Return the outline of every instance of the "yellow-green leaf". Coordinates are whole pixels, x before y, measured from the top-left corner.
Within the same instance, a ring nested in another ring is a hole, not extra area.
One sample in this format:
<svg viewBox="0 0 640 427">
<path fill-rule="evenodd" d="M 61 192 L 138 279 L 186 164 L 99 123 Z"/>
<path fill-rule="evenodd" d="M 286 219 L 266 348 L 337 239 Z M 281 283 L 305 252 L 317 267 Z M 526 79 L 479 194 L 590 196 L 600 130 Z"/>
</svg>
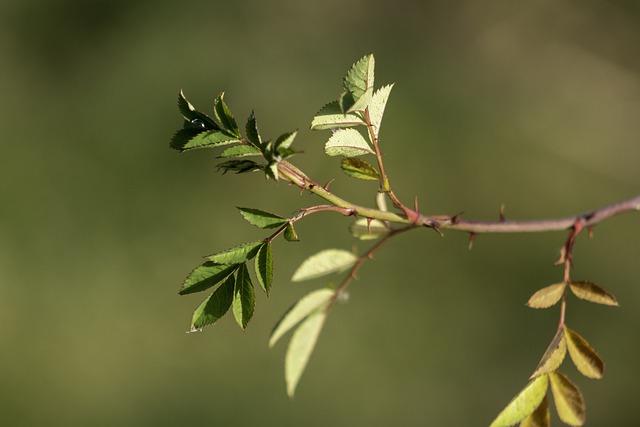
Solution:
<svg viewBox="0 0 640 427">
<path fill-rule="evenodd" d="M 551 388 L 559 418 L 565 423 L 572 426 L 581 426 L 585 423 L 586 417 L 586 409 L 583 397 L 579 389 L 564 375 L 558 372 L 549 374 Z"/>
<path fill-rule="evenodd" d="M 521 422 L 520 427 L 550 427 L 551 423 L 547 397 L 546 395 L 536 410 L 524 420 Z"/>
<path fill-rule="evenodd" d="M 291 280 L 297 282 L 317 278 L 326 275 L 343 271 L 351 267 L 357 260 L 357 256 L 350 252 L 345 250 L 335 249 L 326 249 L 306 259 L 295 272 Z"/>
<path fill-rule="evenodd" d="M 596 352 L 586 340 L 581 335 L 565 326 L 564 330 L 568 349 L 570 356 L 578 371 L 588 378 L 597 379 L 602 379 L 604 372 L 604 363 L 600 358 Z"/>
<path fill-rule="evenodd" d="M 591 302 L 611 306 L 618 306 L 618 302 L 614 296 L 599 286 L 593 283 L 585 281 L 579 281 L 570 283 L 570 287 L 573 293 L 579 298 Z"/>
<path fill-rule="evenodd" d="M 490 427 L 504 427 L 513 426 L 527 417 L 538 407 L 545 396 L 548 386 L 548 375 L 542 375 L 530 381 L 526 387 L 517 395 L 497 417 L 492 423 Z"/>
<path fill-rule="evenodd" d="M 325 145 L 325 153 L 330 156 L 335 156 L 354 157 L 366 154 L 374 154 L 374 152 L 361 134 L 355 129 L 348 128 L 335 131 Z"/>
<path fill-rule="evenodd" d="M 556 304 L 561 298 L 564 293 L 566 287 L 565 283 L 557 283 L 559 284 L 554 284 L 541 289 L 534 293 L 527 302 L 527 306 L 534 308 L 547 308 L 552 306 Z"/>
<path fill-rule="evenodd" d="M 313 119 L 311 125 L 311 130 L 318 130 L 365 125 L 365 123 L 360 116 L 354 113 L 343 113 L 338 102 L 335 101 L 324 106 L 316 115 Z"/>
<path fill-rule="evenodd" d="M 563 329 L 559 329 L 546 350 L 531 378 L 554 371 L 561 365 L 566 355 L 567 348 Z"/>
<path fill-rule="evenodd" d="M 314 311 L 324 307 L 334 297 L 335 291 L 332 289 L 325 288 L 311 292 L 303 297 L 287 310 L 287 311 L 278 322 L 272 332 L 269 341 L 269 347 L 273 347 L 280 338 L 301 321 Z"/>
<path fill-rule="evenodd" d="M 295 331 L 289 344 L 285 358 L 285 378 L 287 386 L 287 393 L 289 397 L 293 397 L 296 387 L 312 353 L 327 316 L 326 310 L 317 310 L 306 318 Z"/>
<path fill-rule="evenodd" d="M 381 237 L 388 233 L 389 230 L 383 221 L 376 220 L 372 220 L 365 218 L 361 218 L 352 223 L 349 229 L 353 236 L 361 240 L 373 240 Z"/>
<path fill-rule="evenodd" d="M 394 85 L 390 84 L 382 87 L 375 92 L 368 106 L 370 121 L 373 128 L 374 136 L 378 137 L 385 108 L 390 92 Z"/>
</svg>

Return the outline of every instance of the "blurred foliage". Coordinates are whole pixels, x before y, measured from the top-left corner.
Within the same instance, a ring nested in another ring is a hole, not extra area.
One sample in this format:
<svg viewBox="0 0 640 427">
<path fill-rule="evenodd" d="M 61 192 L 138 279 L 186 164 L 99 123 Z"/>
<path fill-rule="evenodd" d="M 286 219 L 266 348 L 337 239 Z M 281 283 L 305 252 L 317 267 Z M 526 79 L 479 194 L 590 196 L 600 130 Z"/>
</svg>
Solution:
<svg viewBox="0 0 640 427">
<path fill-rule="evenodd" d="M 6 0 L 0 4 L 0 70 L 2 146 L 0 196 L 0 333 L 2 337 L 0 408 L 5 425 L 163 426 L 208 423 L 239 425 L 486 425 L 523 384 L 523 374 L 536 364 L 556 322 L 555 311 L 534 312 L 523 305 L 534 290 L 558 280 L 560 272 L 552 266 L 565 235 L 482 236 L 468 253 L 465 235 L 417 233 L 398 238 L 364 269 L 348 303 L 332 314 L 293 403 L 286 398 L 282 385 L 282 348 L 267 350 L 268 333 L 281 312 L 311 288 L 288 280 L 301 260 L 327 245 L 327 235 L 337 248 L 353 245 L 344 218 L 330 215 L 308 219 L 297 228 L 304 245 L 296 250 L 281 243 L 270 303 L 261 303 L 246 333 L 241 333 L 229 317 L 204 334 L 188 334 L 185 316 L 199 301 L 177 297 L 178 285 L 196 258 L 263 235 L 245 224 L 234 207 L 248 204 L 284 215 L 312 202 L 309 196 L 254 176 L 215 175 L 213 156 L 170 151 L 167 143 L 177 125 L 174 98 L 182 87 L 196 105 L 209 105 L 221 89 L 241 121 L 255 107 L 264 136 L 298 127 L 299 164 L 319 181 L 337 177 L 332 189 L 358 202 L 374 204 L 359 194 L 371 184 L 343 178 L 338 159 L 322 159 L 323 135 L 305 130 L 313 115 L 339 83 L 325 76 L 340 76 L 351 60 L 368 52 L 376 53 L 378 82 L 397 82 L 388 104 L 381 140 L 392 182 L 406 200 L 418 193 L 426 211 L 493 218 L 504 201 L 508 217 L 556 216 L 580 211 L 638 193 L 640 120 L 640 8 L 636 1 L 426 2 L 339 1 L 201 2 Z M 612 311 L 575 304 L 568 311 L 569 323 L 584 333 L 608 364 L 607 376 L 598 385 L 573 375 L 589 403 L 590 425 L 631 425 L 635 419 L 640 289 L 637 285 L 638 216 L 625 216 L 597 227 L 594 241 L 578 240 L 574 277 L 595 279 L 618 297 L 622 308 Z M 401 154 L 410 145 L 413 156 Z"/>
</svg>

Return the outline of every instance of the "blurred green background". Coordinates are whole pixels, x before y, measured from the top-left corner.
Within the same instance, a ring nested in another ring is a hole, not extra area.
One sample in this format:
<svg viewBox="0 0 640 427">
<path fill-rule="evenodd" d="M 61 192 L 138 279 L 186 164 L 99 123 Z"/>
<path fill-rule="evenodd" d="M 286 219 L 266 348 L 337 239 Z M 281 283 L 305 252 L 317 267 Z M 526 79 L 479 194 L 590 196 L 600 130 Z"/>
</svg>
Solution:
<svg viewBox="0 0 640 427">
<path fill-rule="evenodd" d="M 177 289 L 185 274 L 207 254 L 265 234 L 242 221 L 234 206 L 250 206 L 285 214 L 315 202 L 312 197 L 253 175 L 216 175 L 212 151 L 179 154 L 168 147 L 169 136 L 181 125 L 174 100 L 180 87 L 199 108 L 206 109 L 221 89 L 240 121 L 254 108 L 264 134 L 270 137 L 295 128 L 303 129 L 296 145 L 306 153 L 295 161 L 320 182 L 335 177 L 334 191 L 358 202 L 370 204 L 376 185 L 350 182 L 322 152 L 327 133 L 306 131 L 314 111 L 339 94 L 340 79 L 353 61 L 371 51 L 377 56 L 377 83 L 395 82 L 381 135 L 390 176 L 402 199 L 420 196 L 424 210 L 433 213 L 464 213 L 469 218 L 495 218 L 502 202 L 511 218 L 556 216 L 574 213 L 639 193 L 640 5 L 637 1 L 498 1 L 474 2 L 291 1 L 183 2 L 153 1 L 3 0 L 0 6 L 0 126 L 2 130 L 0 233 L 0 424 L 8 426 L 107 426 L 250 425 L 297 426 L 486 426 L 525 382 L 554 333 L 557 310 L 533 311 L 523 305 L 532 292 L 561 278 L 553 264 L 564 234 L 482 236 L 469 253 L 465 235 L 449 232 L 442 239 L 429 230 L 399 237 L 363 270 L 348 303 L 333 311 L 293 402 L 285 397 L 283 375 L 284 344 L 270 351 L 265 343 L 273 323 L 295 299 L 324 282 L 293 284 L 287 280 L 302 259 L 325 246 L 365 248 L 346 233 L 347 220 L 330 214 L 311 217 L 300 225 L 301 244 L 275 244 L 276 282 L 269 302 L 261 293 L 251 327 L 243 334 L 229 317 L 201 334 L 185 334 L 192 311 L 204 295 L 178 297 Z M 585 380 L 565 361 L 565 369 L 586 394 L 589 425 L 637 426 L 640 221 L 630 214 L 597 227 L 594 240 L 579 239 L 574 276 L 599 282 L 618 296 L 622 307 L 614 310 L 570 300 L 567 321 L 594 345 L 608 365 L 604 381 Z"/>
</svg>

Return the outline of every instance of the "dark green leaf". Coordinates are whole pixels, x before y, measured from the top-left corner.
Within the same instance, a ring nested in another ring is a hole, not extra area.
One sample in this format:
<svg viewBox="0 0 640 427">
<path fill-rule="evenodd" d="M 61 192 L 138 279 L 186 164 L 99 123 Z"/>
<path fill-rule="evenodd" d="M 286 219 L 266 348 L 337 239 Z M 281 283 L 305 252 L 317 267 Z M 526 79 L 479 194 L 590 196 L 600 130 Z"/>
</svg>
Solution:
<svg viewBox="0 0 640 427">
<path fill-rule="evenodd" d="M 263 229 L 270 228 L 275 228 L 284 224 L 289 220 L 279 216 L 268 212 L 256 209 L 250 208 L 238 207 L 244 219 L 253 225 Z"/>
<path fill-rule="evenodd" d="M 249 172 L 262 169 L 262 166 L 255 162 L 251 160 L 242 159 L 244 160 L 229 160 L 221 163 L 216 166 L 218 170 L 222 170 L 223 174 L 225 174 L 230 171 L 232 172 L 236 172 L 237 174 Z"/>
<path fill-rule="evenodd" d="M 265 242 L 260 248 L 255 259 L 255 268 L 256 276 L 261 287 L 268 295 L 272 286 L 273 276 L 273 266 L 271 245 L 269 242 Z"/>
<path fill-rule="evenodd" d="M 171 144 L 173 148 L 183 151 L 192 149 L 205 148 L 213 148 L 233 144 L 240 142 L 238 138 L 230 136 L 223 132 L 219 131 L 203 131 L 196 133 L 189 129 L 184 129 L 178 132 L 174 137 Z M 187 139 L 190 135 L 191 139 Z"/>
<path fill-rule="evenodd" d="M 237 265 L 225 265 L 219 264 L 209 261 L 207 261 L 193 270 L 185 280 L 179 294 L 182 295 L 198 292 L 205 290 L 217 284 L 226 278 L 237 269 Z"/>
<path fill-rule="evenodd" d="M 246 128 L 246 134 L 247 138 L 251 143 L 257 147 L 262 147 L 263 144 L 260 136 L 254 111 L 252 111 L 247 121 Z"/>
<path fill-rule="evenodd" d="M 348 175 L 355 178 L 365 180 L 372 180 L 376 181 L 380 178 L 378 172 L 369 162 L 356 158 L 346 158 L 342 160 L 341 165 L 342 170 Z"/>
<path fill-rule="evenodd" d="M 300 240 L 298 235 L 295 229 L 293 224 L 290 222 L 287 226 L 284 233 L 284 236 L 287 241 L 295 242 Z"/>
<path fill-rule="evenodd" d="M 220 264 L 239 264 L 253 258 L 257 253 L 263 241 L 256 241 L 254 242 L 245 243 L 219 253 L 214 254 L 207 257 L 210 261 Z"/>
<path fill-rule="evenodd" d="M 226 313 L 232 304 L 235 282 L 233 275 L 230 275 L 214 292 L 197 307 L 193 314 L 191 326 L 191 332 L 199 330 L 206 326 L 214 323 Z"/>
<path fill-rule="evenodd" d="M 286 152 L 290 147 L 294 140 L 297 134 L 297 130 L 292 132 L 286 133 L 279 136 L 276 140 L 274 144 L 274 149 L 279 155 L 281 152 Z"/>
<path fill-rule="evenodd" d="M 244 330 L 253 315 L 255 306 L 255 297 L 253 285 L 250 278 L 248 270 L 245 264 L 241 264 L 238 269 L 236 276 L 232 306 L 233 306 L 233 314 L 239 326 Z"/>
<path fill-rule="evenodd" d="M 253 146 L 249 145 L 235 145 L 237 146 L 230 147 L 224 150 L 218 158 L 240 157 L 255 156 L 260 156 L 262 155 L 261 151 L 257 148 Z"/>
<path fill-rule="evenodd" d="M 183 117 L 192 127 L 201 131 L 206 130 L 220 130 L 219 126 L 215 122 L 214 120 L 205 114 L 196 110 L 191 103 L 187 100 L 182 91 L 180 91 L 178 95 L 178 107 Z"/>
<path fill-rule="evenodd" d="M 217 122 L 219 126 L 228 132 L 232 135 L 239 138 L 240 134 L 238 126 L 229 108 L 224 100 L 224 92 L 214 99 L 214 115 Z"/>
</svg>

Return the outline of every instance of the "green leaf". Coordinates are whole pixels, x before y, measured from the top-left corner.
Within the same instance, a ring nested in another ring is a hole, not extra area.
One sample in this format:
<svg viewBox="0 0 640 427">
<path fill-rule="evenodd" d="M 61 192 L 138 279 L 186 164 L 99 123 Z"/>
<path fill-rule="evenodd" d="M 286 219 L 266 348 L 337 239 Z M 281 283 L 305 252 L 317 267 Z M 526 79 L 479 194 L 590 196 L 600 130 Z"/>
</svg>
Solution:
<svg viewBox="0 0 640 427">
<path fill-rule="evenodd" d="M 219 126 L 223 129 L 230 133 L 230 134 L 239 138 L 240 134 L 238 126 L 229 108 L 224 100 L 224 91 L 219 96 L 215 98 L 214 103 L 214 116 Z"/>
<path fill-rule="evenodd" d="M 237 146 L 230 147 L 226 149 L 220 154 L 219 158 L 239 157 L 256 156 L 260 156 L 262 155 L 261 151 L 257 148 L 253 146 L 249 145 L 235 145 Z"/>
<path fill-rule="evenodd" d="M 570 287 L 573 293 L 579 298 L 591 302 L 611 306 L 619 306 L 618 302 L 614 296 L 599 286 L 593 283 L 585 281 L 578 281 L 570 283 Z"/>
<path fill-rule="evenodd" d="M 349 112 L 354 111 L 364 110 L 367 106 L 373 94 L 375 61 L 374 56 L 371 54 L 359 59 L 351 68 L 342 82 L 346 91 L 346 96 L 341 96 L 343 111 Z"/>
<path fill-rule="evenodd" d="M 376 181 L 380 178 L 378 172 L 369 162 L 356 158 L 346 158 L 342 160 L 341 165 L 342 170 L 348 175 L 355 178 L 365 180 L 372 180 Z"/>
<path fill-rule="evenodd" d="M 214 148 L 237 143 L 241 141 L 234 136 L 230 136 L 221 131 L 205 131 L 198 133 L 181 146 L 180 148 L 174 147 L 183 151 L 187 150 L 203 148 Z"/>
<path fill-rule="evenodd" d="M 222 252 L 211 255 L 207 257 L 210 261 L 220 264 L 240 264 L 254 257 L 257 253 L 263 241 L 255 241 L 253 242 L 245 243 Z"/>
<path fill-rule="evenodd" d="M 232 304 L 235 280 L 231 274 L 214 292 L 197 307 L 193 314 L 190 331 L 192 332 L 200 330 L 206 326 L 214 323 L 219 319 L 224 316 Z"/>
<path fill-rule="evenodd" d="M 280 152 L 285 152 L 289 149 L 293 142 L 297 134 L 297 130 L 292 132 L 286 133 L 279 136 L 276 140 L 274 144 L 274 150 L 280 154 Z"/>
<path fill-rule="evenodd" d="M 268 295 L 272 286 L 273 276 L 273 266 L 271 245 L 269 242 L 265 242 L 261 246 L 255 259 L 255 270 L 256 276 L 261 287 Z"/>
<path fill-rule="evenodd" d="M 559 329 L 552 340 L 540 361 L 535 371 L 530 378 L 533 378 L 556 370 L 562 363 L 566 355 L 567 347 L 563 329 Z"/>
<path fill-rule="evenodd" d="M 373 132 L 376 137 L 378 137 L 384 112 L 389 95 L 394 85 L 390 84 L 382 87 L 375 92 L 368 106 L 369 116 L 370 121 L 373 128 Z"/>
<path fill-rule="evenodd" d="M 254 146 L 259 147 L 263 146 L 262 140 L 260 136 L 254 111 L 252 111 L 247 121 L 246 128 L 246 134 L 247 138 Z"/>
<path fill-rule="evenodd" d="M 237 269 L 237 265 L 225 265 L 207 261 L 193 270 L 185 280 L 179 294 L 182 295 L 199 292 L 207 289 L 219 283 L 225 279 Z"/>
<path fill-rule="evenodd" d="M 179 130 L 172 136 L 170 143 L 170 147 L 176 150 L 180 151 L 184 151 L 186 146 L 189 142 L 192 139 L 200 133 L 204 131 L 201 130 L 187 127 Z"/>
<path fill-rule="evenodd" d="M 236 276 L 233 299 L 232 305 L 234 316 L 239 326 L 244 330 L 253 315 L 255 306 L 255 295 L 253 285 L 250 278 L 248 270 L 245 264 L 241 264 L 238 269 Z"/>
<path fill-rule="evenodd" d="M 524 420 L 521 422 L 520 427 L 551 427 L 550 411 L 549 413 L 548 400 L 546 395 L 536 410 Z"/>
<path fill-rule="evenodd" d="M 243 173 L 249 172 L 262 169 L 262 166 L 255 162 L 251 160 L 242 159 L 244 160 L 229 160 L 221 163 L 217 165 L 217 169 L 223 171 L 223 175 L 230 171 L 235 172 L 238 174 Z"/>
<path fill-rule="evenodd" d="M 268 212 L 252 208 L 248 208 L 238 207 L 244 219 L 253 225 L 264 229 L 271 228 L 275 228 L 280 226 L 286 223 L 288 219 L 279 216 Z"/>
<path fill-rule="evenodd" d="M 561 299 L 564 294 L 566 285 L 563 283 L 557 283 L 559 284 L 554 284 L 541 289 L 534 293 L 527 302 L 527 306 L 534 308 L 548 308 L 554 305 Z"/>
<path fill-rule="evenodd" d="M 349 251 L 338 249 L 326 249 L 306 259 L 295 272 L 291 280 L 297 282 L 317 278 L 326 275 L 343 271 L 354 265 L 358 257 Z"/>
<path fill-rule="evenodd" d="M 327 316 L 326 310 L 319 310 L 307 317 L 296 330 L 293 335 L 289 344 L 285 358 L 285 378 L 287 386 L 287 393 L 289 397 L 293 397 L 296 387 L 312 353 Z"/>
<path fill-rule="evenodd" d="M 215 121 L 205 114 L 196 110 L 191 103 L 187 100 L 182 91 L 179 91 L 177 104 L 180 111 L 185 120 L 194 128 L 196 128 L 200 131 L 205 130 L 220 130 Z"/>
<path fill-rule="evenodd" d="M 333 289 L 323 288 L 312 292 L 306 295 L 299 300 L 288 309 L 275 326 L 269 338 L 269 347 L 273 347 L 281 337 L 285 335 L 288 331 L 316 310 L 324 309 L 336 293 Z"/>
<path fill-rule="evenodd" d="M 300 240 L 298 235 L 295 229 L 293 224 L 290 222 L 287 226 L 284 232 L 284 236 L 286 240 L 292 242 L 296 242 Z"/>
<path fill-rule="evenodd" d="M 353 236 L 361 240 L 372 240 L 377 239 L 387 234 L 389 230 L 383 221 L 375 220 L 371 220 L 367 218 L 360 218 L 351 224 L 349 230 Z"/>
<path fill-rule="evenodd" d="M 566 338 L 569 353 L 572 360 L 579 372 L 585 376 L 592 379 L 602 379 L 604 372 L 604 363 L 600 358 L 596 352 L 586 340 L 581 335 L 565 326 L 564 330 Z"/>
<path fill-rule="evenodd" d="M 572 426 L 582 426 L 586 420 L 586 409 L 583 397 L 579 389 L 564 375 L 558 372 L 554 372 L 549 375 L 553 397 L 555 402 L 555 406 L 560 419 L 565 423 Z"/>
<path fill-rule="evenodd" d="M 529 416 L 540 404 L 544 398 L 548 387 L 548 375 L 542 375 L 532 380 L 528 384 L 507 406 L 497 417 L 492 423 L 490 427 L 503 427 L 512 426 Z"/>
<path fill-rule="evenodd" d="M 356 113 L 343 113 L 337 100 L 323 106 L 313 119 L 311 125 L 311 130 L 320 130 L 349 127 L 361 125 L 365 125 L 365 123 Z"/>
<path fill-rule="evenodd" d="M 325 151 L 327 155 L 332 156 L 354 157 L 366 154 L 374 154 L 374 152 L 361 134 L 356 129 L 340 129 L 335 131 L 325 145 Z"/>
<path fill-rule="evenodd" d="M 267 177 L 276 181 L 278 181 L 279 177 L 278 164 L 277 162 L 273 162 L 271 163 L 265 167 L 265 173 Z"/>
</svg>

